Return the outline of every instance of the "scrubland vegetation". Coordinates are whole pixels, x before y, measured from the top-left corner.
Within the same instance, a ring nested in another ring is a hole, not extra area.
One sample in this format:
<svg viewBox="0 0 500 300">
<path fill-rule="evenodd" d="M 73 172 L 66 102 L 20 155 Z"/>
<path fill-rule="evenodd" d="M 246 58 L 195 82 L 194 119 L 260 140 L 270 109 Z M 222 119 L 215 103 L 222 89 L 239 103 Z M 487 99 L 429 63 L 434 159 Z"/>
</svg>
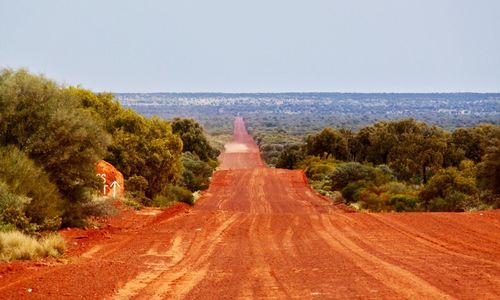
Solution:
<svg viewBox="0 0 500 300">
<path fill-rule="evenodd" d="M 0 233 L 0 262 L 6 262 L 14 260 L 19 260 L 34 259 L 48 257 L 57 257 L 63 254 L 65 249 L 65 243 L 62 237 L 56 234 L 50 234 L 40 238 L 32 237 L 15 230 Z"/>
<path fill-rule="evenodd" d="M 209 178 L 216 167 L 219 151 L 209 143 L 201 126 L 193 120 L 184 119 L 164 120 L 157 117 L 147 118 L 130 109 L 125 109 L 108 93 L 97 94 L 78 87 L 64 87 L 42 76 L 33 75 L 24 70 L 15 71 L 7 69 L 0 71 L 0 228 L 7 230 L 19 230 L 27 234 L 56 229 L 65 226 L 84 226 L 89 216 L 105 214 L 110 209 L 109 203 L 98 197 L 101 181 L 96 177 L 95 164 L 101 159 L 111 162 L 124 176 L 126 181 L 126 201 L 138 205 L 154 205 L 163 206 L 174 201 L 194 202 L 192 192 L 208 187 Z"/>
<path fill-rule="evenodd" d="M 319 192 L 363 210 L 378 211 L 467 211 L 500 207 L 500 126 L 484 124 L 469 128 L 460 128 L 450 131 L 411 119 L 404 119 L 395 121 L 382 121 L 362 128 L 355 132 L 348 129 L 340 129 L 326 128 L 316 133 L 305 136 L 288 135 L 281 130 L 252 131 L 262 150 L 262 156 L 270 165 L 282 168 L 303 169 L 312 184 Z"/>
<path fill-rule="evenodd" d="M 64 247 L 59 237 L 30 237 L 66 226 L 84 226 L 90 216 L 112 215 L 113 207 L 109 201 L 98 196 L 102 183 L 95 175 L 95 163 L 103 158 L 124 174 L 126 189 L 125 203 L 135 207 L 148 206 L 166 207 L 177 201 L 194 204 L 193 192 L 208 188 L 210 176 L 217 166 L 217 158 L 225 142 L 231 140 L 233 114 L 224 111 L 216 102 L 202 119 L 211 134 L 207 138 L 202 127 L 193 119 L 146 117 L 133 110 L 125 108 L 109 93 L 97 93 L 78 87 L 64 87 L 42 76 L 33 75 L 24 70 L 15 71 L 7 69 L 0 71 L 0 244 L 0 260 L 60 255 Z M 333 121 L 320 114 L 321 122 L 315 122 L 309 114 L 294 114 L 307 100 L 296 99 L 285 106 L 278 105 L 280 116 L 248 112 L 247 126 L 260 146 L 263 158 L 270 166 L 304 170 L 312 185 L 323 194 L 363 210 L 378 211 L 466 211 L 500 207 L 500 126 L 486 124 L 450 130 L 409 119 L 376 122 L 372 125 L 361 126 L 362 122 L 349 123 L 349 111 L 338 125 L 346 128 L 318 128 Z M 233 104 L 228 110 L 260 109 L 258 103 L 251 102 L 251 107 L 240 101 Z M 193 107 L 205 114 L 207 106 L 203 103 Z M 495 100 L 494 95 L 483 101 L 491 106 Z M 453 122 L 448 124 L 458 125 L 461 121 L 453 114 Z M 327 108 L 330 100 L 320 105 Z M 317 133 L 309 134 L 314 129 L 319 129 Z M 487 113 L 493 119 L 496 113 Z M 17 246 L 25 250 L 14 251 Z"/>
</svg>

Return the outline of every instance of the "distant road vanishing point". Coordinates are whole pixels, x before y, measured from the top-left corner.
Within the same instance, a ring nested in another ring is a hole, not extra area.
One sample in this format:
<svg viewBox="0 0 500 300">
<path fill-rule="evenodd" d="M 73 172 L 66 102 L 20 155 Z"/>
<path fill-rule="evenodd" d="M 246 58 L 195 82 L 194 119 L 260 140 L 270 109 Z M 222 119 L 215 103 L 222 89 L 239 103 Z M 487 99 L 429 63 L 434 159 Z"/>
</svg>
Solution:
<svg viewBox="0 0 500 300">
<path fill-rule="evenodd" d="M 234 138 L 221 156 L 220 170 L 215 173 L 210 186 L 193 208 L 170 217 L 160 218 L 138 230 L 112 235 L 79 257 L 71 258 L 67 264 L 37 268 L 22 276 L 10 277 L 9 273 L 0 274 L 0 299 L 32 298 L 37 299 L 195 299 L 330 299 L 334 298 L 357 299 L 498 299 L 500 295 L 500 210 L 470 213 L 351 213 L 317 195 L 309 186 L 302 171 L 267 168 L 261 160 L 258 147 L 247 132 L 242 117 L 237 117 L 234 122 Z"/>
</svg>

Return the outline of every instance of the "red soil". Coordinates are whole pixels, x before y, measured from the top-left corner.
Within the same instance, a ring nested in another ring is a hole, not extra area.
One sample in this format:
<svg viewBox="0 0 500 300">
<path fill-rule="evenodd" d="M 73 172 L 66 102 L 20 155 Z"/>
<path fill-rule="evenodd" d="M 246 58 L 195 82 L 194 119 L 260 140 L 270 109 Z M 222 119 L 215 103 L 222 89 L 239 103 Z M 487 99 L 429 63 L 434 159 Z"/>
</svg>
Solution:
<svg viewBox="0 0 500 300">
<path fill-rule="evenodd" d="M 235 119 L 235 142 L 245 145 L 244 152 L 229 151 L 222 156 L 221 170 L 215 174 L 211 185 L 193 209 L 173 208 L 158 216 L 138 215 L 132 211 L 126 211 L 118 218 L 110 221 L 110 226 L 95 232 L 107 232 L 104 237 L 94 239 L 80 250 L 71 250 L 68 258 L 58 261 L 8 264 L 0 267 L 0 299 L 32 298 L 37 299 L 128 299 L 195 298 L 210 299 L 259 298 L 369 298 L 426 298 L 497 299 L 500 294 L 500 211 L 469 213 L 349 213 L 318 196 L 309 188 L 301 171 L 295 171 L 265 168 L 260 160 L 257 146 L 246 132 L 242 118 Z M 71 244 L 77 237 L 65 232 Z"/>
</svg>

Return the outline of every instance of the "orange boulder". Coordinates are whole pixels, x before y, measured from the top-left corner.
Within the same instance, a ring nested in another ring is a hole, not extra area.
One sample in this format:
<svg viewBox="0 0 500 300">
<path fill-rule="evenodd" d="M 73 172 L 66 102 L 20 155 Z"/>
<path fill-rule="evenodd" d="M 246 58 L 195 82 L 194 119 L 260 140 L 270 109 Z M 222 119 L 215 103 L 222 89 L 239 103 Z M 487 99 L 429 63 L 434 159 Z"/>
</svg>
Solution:
<svg viewBox="0 0 500 300">
<path fill-rule="evenodd" d="M 122 198 L 124 195 L 124 179 L 122 173 L 117 170 L 114 166 L 104 160 L 100 160 L 96 165 L 96 172 L 97 172 L 96 176 L 100 177 L 103 181 L 103 187 L 101 193 L 105 196 L 116 198 Z"/>
</svg>

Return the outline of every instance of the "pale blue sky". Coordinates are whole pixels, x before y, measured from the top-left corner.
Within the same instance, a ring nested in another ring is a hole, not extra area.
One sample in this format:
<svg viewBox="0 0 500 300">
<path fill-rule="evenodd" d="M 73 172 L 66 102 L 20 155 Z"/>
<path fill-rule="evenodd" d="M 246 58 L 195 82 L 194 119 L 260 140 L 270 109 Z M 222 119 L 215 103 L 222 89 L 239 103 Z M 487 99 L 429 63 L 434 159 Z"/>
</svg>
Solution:
<svg viewBox="0 0 500 300">
<path fill-rule="evenodd" d="M 78 84 L 96 91 L 128 92 L 185 91 L 258 92 L 299 91 L 404 92 L 487 91 L 500 92 L 500 0 L 302 0 L 228 0 L 130 1 L 116 0 L 42 1 L 0 0 L 0 67 L 24 67 L 65 84 Z"/>
</svg>

